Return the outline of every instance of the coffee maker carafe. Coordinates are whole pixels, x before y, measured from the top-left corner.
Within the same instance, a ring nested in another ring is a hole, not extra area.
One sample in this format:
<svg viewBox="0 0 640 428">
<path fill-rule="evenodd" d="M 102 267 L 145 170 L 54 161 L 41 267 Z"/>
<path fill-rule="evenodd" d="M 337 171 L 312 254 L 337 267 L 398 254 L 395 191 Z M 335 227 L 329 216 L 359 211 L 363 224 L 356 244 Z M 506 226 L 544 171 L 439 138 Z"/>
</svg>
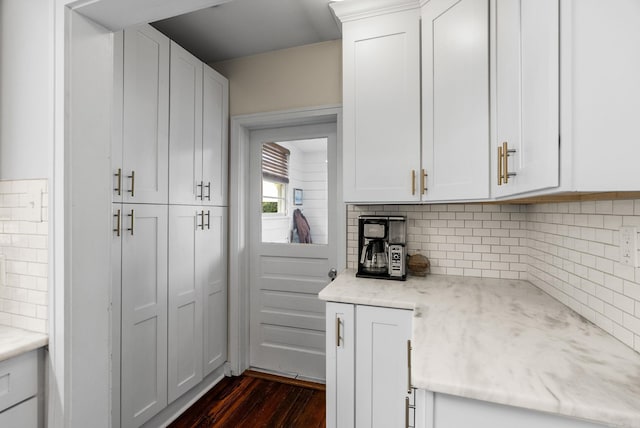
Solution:
<svg viewBox="0 0 640 428">
<path fill-rule="evenodd" d="M 404 280 L 406 276 L 404 248 L 406 239 L 405 217 L 399 216 L 359 216 L 359 240 L 358 269 L 357 276 L 362 277 Z"/>
</svg>

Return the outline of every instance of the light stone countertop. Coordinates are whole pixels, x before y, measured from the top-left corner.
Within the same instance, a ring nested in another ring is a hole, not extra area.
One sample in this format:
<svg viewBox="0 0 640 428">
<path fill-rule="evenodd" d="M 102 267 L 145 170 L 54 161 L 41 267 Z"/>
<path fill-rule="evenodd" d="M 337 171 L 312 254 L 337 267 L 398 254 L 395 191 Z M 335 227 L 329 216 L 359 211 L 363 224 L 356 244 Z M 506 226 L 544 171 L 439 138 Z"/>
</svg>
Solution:
<svg viewBox="0 0 640 428">
<path fill-rule="evenodd" d="M 414 310 L 412 341 L 413 351 L 412 379 L 415 387 L 432 391 L 570 416 L 621 427 L 640 427 L 640 355 L 564 305 L 526 281 L 434 275 L 402 281 L 355 278 L 355 271 L 347 270 L 318 294 L 322 300 Z"/>
<path fill-rule="evenodd" d="M 39 348 L 48 344 L 48 335 L 12 327 L 0 325 L 0 362 L 27 352 Z"/>
</svg>

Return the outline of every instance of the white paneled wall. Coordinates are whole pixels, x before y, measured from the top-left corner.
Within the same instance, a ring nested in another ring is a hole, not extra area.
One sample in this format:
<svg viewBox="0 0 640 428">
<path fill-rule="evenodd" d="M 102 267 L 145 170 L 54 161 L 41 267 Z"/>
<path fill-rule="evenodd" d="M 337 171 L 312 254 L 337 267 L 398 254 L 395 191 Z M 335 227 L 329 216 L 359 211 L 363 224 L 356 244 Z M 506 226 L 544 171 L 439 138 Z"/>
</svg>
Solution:
<svg viewBox="0 0 640 428">
<path fill-rule="evenodd" d="M 19 181 L 0 181 L 0 324 L 46 333 L 48 316 L 48 197 L 46 180 L 21 180 Z"/>
<path fill-rule="evenodd" d="M 350 268 L 357 268 L 357 216 L 364 214 L 391 214 L 408 216 L 408 254 L 421 253 L 430 259 L 433 273 L 454 275 L 522 279 L 528 280 L 640 353 L 640 269 L 624 265 L 619 262 L 619 229 L 623 226 L 636 226 L 640 231 L 640 200 L 598 201 L 528 205 L 465 204 L 348 206 L 347 245 L 347 263 Z"/>
</svg>

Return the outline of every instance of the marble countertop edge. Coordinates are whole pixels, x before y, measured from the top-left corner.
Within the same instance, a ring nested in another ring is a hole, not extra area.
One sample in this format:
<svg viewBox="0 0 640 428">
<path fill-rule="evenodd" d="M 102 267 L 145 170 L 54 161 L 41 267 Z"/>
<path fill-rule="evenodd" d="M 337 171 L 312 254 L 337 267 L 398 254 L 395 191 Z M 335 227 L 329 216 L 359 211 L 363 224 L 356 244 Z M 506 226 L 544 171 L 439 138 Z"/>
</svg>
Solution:
<svg viewBox="0 0 640 428">
<path fill-rule="evenodd" d="M 39 348 L 48 345 L 49 339 L 47 334 L 35 332 L 7 326 L 0 325 L 0 362 L 4 361 L 22 354 Z"/>
</svg>

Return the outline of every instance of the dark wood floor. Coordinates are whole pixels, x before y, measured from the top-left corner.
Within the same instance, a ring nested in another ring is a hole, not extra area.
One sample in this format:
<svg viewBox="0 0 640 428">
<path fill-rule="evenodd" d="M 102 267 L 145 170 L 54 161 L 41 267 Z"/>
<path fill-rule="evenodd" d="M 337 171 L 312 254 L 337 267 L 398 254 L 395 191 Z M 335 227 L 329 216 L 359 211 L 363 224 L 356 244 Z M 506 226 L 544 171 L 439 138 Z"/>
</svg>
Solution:
<svg viewBox="0 0 640 428">
<path fill-rule="evenodd" d="M 326 418 L 325 411 L 325 396 L 324 385 L 306 382 L 248 371 L 241 376 L 224 378 L 214 387 L 169 426 L 169 428 L 239 427 L 267 427 L 308 428 L 325 427 Z"/>
</svg>

